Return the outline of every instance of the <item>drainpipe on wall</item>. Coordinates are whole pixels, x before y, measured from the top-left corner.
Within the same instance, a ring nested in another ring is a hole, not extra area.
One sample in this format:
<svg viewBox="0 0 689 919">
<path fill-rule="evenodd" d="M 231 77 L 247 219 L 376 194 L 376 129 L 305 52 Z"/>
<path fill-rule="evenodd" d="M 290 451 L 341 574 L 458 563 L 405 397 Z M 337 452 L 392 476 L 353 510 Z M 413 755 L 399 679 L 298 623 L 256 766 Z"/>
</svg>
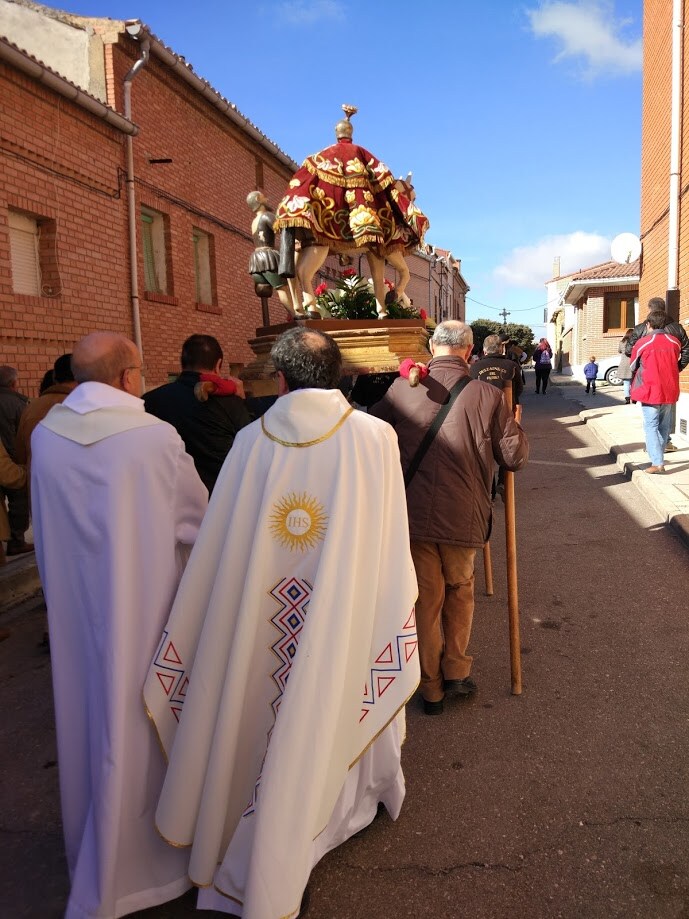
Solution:
<svg viewBox="0 0 689 919">
<path fill-rule="evenodd" d="M 134 183 L 134 161 L 132 136 L 127 136 L 126 141 L 126 180 L 128 211 L 129 248 L 130 262 L 130 283 L 134 340 L 143 358 L 143 347 L 141 329 L 136 238 L 137 224 L 136 201 Z M 144 40 L 141 46 L 141 56 L 126 75 L 123 82 L 125 116 L 131 121 L 131 85 L 134 78 L 147 63 L 149 58 L 150 44 L 149 40 Z M 132 34 L 128 26 L 127 31 Z"/>
<path fill-rule="evenodd" d="M 682 88 L 683 50 L 683 0 L 673 0 L 672 47 L 672 69 L 670 179 L 668 234 L 668 272 L 666 304 L 668 312 L 675 321 L 679 321 L 679 297 L 678 280 L 679 234 L 680 174 L 681 140 Z"/>
</svg>

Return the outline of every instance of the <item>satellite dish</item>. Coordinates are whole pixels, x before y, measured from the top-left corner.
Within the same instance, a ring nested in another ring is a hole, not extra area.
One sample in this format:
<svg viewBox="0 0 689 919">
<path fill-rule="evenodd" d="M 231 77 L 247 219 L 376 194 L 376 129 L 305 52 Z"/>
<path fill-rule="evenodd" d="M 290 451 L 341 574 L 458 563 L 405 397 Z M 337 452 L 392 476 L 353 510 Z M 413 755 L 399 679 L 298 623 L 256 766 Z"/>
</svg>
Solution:
<svg viewBox="0 0 689 919">
<path fill-rule="evenodd" d="M 613 239 L 611 246 L 611 253 L 613 260 L 619 264 L 627 264 L 638 259 L 641 253 L 641 243 L 638 237 L 632 233 L 627 232 L 620 234 Z"/>
</svg>

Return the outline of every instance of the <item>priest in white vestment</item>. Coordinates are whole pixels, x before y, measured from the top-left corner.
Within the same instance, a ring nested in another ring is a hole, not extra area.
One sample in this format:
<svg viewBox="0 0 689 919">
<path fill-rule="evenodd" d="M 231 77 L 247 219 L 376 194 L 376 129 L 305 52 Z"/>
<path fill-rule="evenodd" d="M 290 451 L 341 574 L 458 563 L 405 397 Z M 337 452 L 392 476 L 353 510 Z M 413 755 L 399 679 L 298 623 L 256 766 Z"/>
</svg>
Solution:
<svg viewBox="0 0 689 919">
<path fill-rule="evenodd" d="M 183 567 L 207 506 L 207 493 L 175 428 L 145 412 L 141 396 L 141 356 L 133 343 L 119 334 L 101 332 L 85 337 L 73 350 L 73 371 L 80 385 L 37 426 L 33 433 L 31 490 L 36 553 L 48 610 L 63 824 L 71 887 L 66 919 L 111 919 L 176 898 L 189 888 L 187 851 L 171 849 L 155 831 L 154 816 L 166 763 L 154 729 L 141 706 L 141 690 L 175 594 Z"/>
<path fill-rule="evenodd" d="M 296 327 L 278 338 L 272 350 L 280 397 L 262 418 L 240 431 L 224 465 L 145 685 L 144 698 L 170 760 L 156 819 L 159 832 L 175 846 L 191 846 L 190 878 L 200 888 L 198 905 L 253 919 L 280 919 L 297 916 L 310 871 L 319 858 L 371 822 L 381 801 L 396 820 L 405 794 L 399 755 L 404 731 L 404 707 L 420 680 L 414 614 L 417 586 L 410 552 L 404 488 L 396 436 L 391 426 L 351 408 L 337 387 L 343 367 L 335 340 L 311 328 Z"/>
</svg>

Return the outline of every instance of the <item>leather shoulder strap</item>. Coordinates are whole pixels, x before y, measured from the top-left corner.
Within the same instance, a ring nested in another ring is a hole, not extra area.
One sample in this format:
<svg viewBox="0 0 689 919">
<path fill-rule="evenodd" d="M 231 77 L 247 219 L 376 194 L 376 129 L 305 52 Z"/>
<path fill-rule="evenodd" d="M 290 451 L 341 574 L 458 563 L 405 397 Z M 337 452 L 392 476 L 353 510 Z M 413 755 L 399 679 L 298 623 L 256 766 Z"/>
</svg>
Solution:
<svg viewBox="0 0 689 919">
<path fill-rule="evenodd" d="M 471 377 L 467 375 L 455 383 L 449 393 L 447 400 L 441 407 L 424 436 L 404 475 L 405 488 L 407 488 L 418 469 L 422 460 L 443 423 L 452 406 L 460 393 L 468 383 L 472 381 Z"/>
</svg>

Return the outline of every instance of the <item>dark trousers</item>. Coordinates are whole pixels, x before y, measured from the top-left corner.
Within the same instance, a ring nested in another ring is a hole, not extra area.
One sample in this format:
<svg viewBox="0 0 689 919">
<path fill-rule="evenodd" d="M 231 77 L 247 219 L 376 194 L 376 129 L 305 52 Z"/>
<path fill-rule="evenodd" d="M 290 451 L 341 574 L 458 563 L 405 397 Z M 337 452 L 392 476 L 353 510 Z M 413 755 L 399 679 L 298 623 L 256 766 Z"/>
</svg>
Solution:
<svg viewBox="0 0 689 919">
<path fill-rule="evenodd" d="M 596 379 L 586 379 L 586 394 L 591 390 L 594 395 L 596 391 Z"/>
<path fill-rule="evenodd" d="M 6 501 L 11 535 L 9 540 L 13 543 L 23 543 L 25 533 L 29 526 L 29 502 L 28 491 L 26 487 L 19 489 L 5 489 L 0 487 L 0 500 Z"/>
<path fill-rule="evenodd" d="M 551 369 L 551 366 L 544 366 L 538 365 L 535 367 L 536 385 L 536 393 L 540 392 L 542 386 L 543 393 L 545 393 L 547 389 L 548 381 Z"/>
</svg>

